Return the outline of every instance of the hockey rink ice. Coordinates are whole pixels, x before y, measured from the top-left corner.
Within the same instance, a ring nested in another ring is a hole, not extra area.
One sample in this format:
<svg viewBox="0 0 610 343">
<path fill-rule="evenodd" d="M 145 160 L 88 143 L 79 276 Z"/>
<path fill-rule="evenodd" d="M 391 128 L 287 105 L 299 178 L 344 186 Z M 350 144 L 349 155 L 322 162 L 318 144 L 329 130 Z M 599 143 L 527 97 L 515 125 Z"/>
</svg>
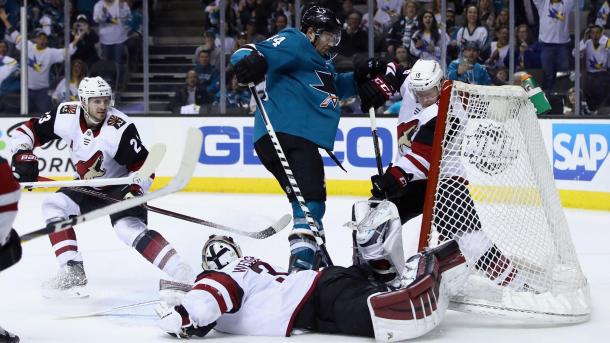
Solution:
<svg viewBox="0 0 610 343">
<path fill-rule="evenodd" d="M 176 340 L 156 327 L 153 306 L 148 306 L 113 312 L 108 315 L 81 319 L 61 319 L 62 316 L 75 315 L 158 299 L 158 280 L 165 275 L 149 263 L 133 249 L 124 245 L 115 235 L 108 219 L 104 217 L 75 228 L 89 283 L 90 298 L 63 300 L 41 298 L 40 284 L 57 273 L 57 263 L 48 240 L 45 236 L 24 244 L 22 261 L 0 274 L 0 326 L 20 336 L 22 342 L 168 342 Z M 522 323 L 449 311 L 441 325 L 432 332 L 416 341 L 452 342 L 607 342 L 610 334 L 610 212 L 565 209 L 573 240 L 580 263 L 590 283 L 593 313 L 589 322 L 570 326 L 547 326 Z M 182 193 L 157 199 L 151 205 L 249 231 L 258 231 L 291 210 L 283 195 L 249 195 L 194 193 Z M 223 233 L 200 225 L 149 212 L 149 227 L 162 233 L 188 263 L 196 270 L 200 270 L 201 248 L 211 233 Z M 363 198 L 330 196 L 324 220 L 328 249 L 335 264 L 348 266 L 351 262 L 351 232 L 342 225 L 350 219 L 352 203 Z M 241 246 L 244 254 L 258 257 L 286 269 L 289 251 L 287 238 L 289 227 L 276 235 L 264 240 L 233 236 Z M 228 335 L 213 331 L 205 339 L 214 341 L 249 342 L 289 341 L 296 342 L 372 342 L 374 339 L 310 333 L 290 337 L 251 337 Z M 25 192 L 19 204 L 19 212 L 14 226 L 21 234 L 43 227 L 40 208 L 41 202 L 49 193 Z M 404 238 L 405 242 L 418 235 L 418 217 L 413 222 L 405 225 Z"/>
</svg>

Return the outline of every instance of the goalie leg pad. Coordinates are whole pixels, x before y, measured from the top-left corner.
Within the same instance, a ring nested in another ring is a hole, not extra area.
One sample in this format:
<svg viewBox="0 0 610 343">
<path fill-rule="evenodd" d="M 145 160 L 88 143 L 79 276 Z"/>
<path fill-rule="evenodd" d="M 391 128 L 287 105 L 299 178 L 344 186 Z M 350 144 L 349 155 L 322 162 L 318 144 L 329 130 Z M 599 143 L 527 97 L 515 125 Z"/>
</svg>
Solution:
<svg viewBox="0 0 610 343">
<path fill-rule="evenodd" d="M 390 342 L 397 341 L 419 337 L 434 329 L 443 319 L 449 303 L 449 297 L 447 293 L 445 283 L 442 279 L 439 270 L 439 263 L 435 255 L 431 254 L 419 258 L 418 276 L 408 287 L 393 291 L 371 295 L 367 300 L 374 327 L 376 340 Z"/>
</svg>

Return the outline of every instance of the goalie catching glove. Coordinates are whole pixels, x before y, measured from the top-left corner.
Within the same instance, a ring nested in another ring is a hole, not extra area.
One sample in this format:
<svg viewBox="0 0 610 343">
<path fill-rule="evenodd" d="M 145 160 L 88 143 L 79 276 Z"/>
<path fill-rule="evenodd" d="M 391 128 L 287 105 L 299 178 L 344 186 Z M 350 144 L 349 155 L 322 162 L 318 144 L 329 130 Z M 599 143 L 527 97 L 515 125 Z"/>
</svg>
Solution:
<svg viewBox="0 0 610 343">
<path fill-rule="evenodd" d="M 205 326 L 198 327 L 192 322 L 186 309 L 182 305 L 171 307 L 163 302 L 155 306 L 155 311 L 159 317 L 157 324 L 161 329 L 170 335 L 177 338 L 189 338 L 192 336 L 196 336 L 203 337 L 216 325 L 215 321 Z"/>
<path fill-rule="evenodd" d="M 400 190 L 407 186 L 408 182 L 413 178 L 413 175 L 407 173 L 400 167 L 390 165 L 386 170 L 386 172 L 382 175 L 375 175 L 371 176 L 372 188 L 371 192 L 374 197 L 379 199 L 396 195 Z"/>
<path fill-rule="evenodd" d="M 263 81 L 265 77 L 267 70 L 267 63 L 265 57 L 256 50 L 249 55 L 245 57 L 235 64 L 234 67 L 235 74 L 239 84 L 242 85 L 247 85 L 251 83 L 257 84 Z"/>
<path fill-rule="evenodd" d="M 32 150 L 18 150 L 12 157 L 12 165 L 13 177 L 20 182 L 36 182 L 38 178 L 39 172 L 37 155 L 33 154 Z"/>
</svg>

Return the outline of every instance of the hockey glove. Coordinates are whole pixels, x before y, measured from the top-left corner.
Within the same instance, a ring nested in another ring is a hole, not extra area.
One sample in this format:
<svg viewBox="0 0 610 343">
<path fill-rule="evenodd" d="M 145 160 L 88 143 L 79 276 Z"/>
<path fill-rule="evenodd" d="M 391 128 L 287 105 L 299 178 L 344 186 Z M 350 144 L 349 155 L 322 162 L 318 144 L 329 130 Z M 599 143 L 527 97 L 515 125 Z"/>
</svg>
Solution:
<svg viewBox="0 0 610 343">
<path fill-rule="evenodd" d="M 379 75 L 373 79 L 363 82 L 358 85 L 358 92 L 361 99 L 361 109 L 364 113 L 368 113 L 369 108 L 372 107 L 377 108 L 382 106 L 390 97 L 395 91 L 395 89 L 385 76 Z"/>
<path fill-rule="evenodd" d="M 130 184 L 121 189 L 120 199 L 127 199 L 132 198 L 138 196 L 142 196 L 143 194 L 142 187 L 137 184 Z"/>
<path fill-rule="evenodd" d="M 391 197 L 407 186 L 408 182 L 412 179 L 413 175 L 405 173 L 404 170 L 399 167 L 390 165 L 383 175 L 375 175 L 371 177 L 372 184 L 372 188 L 371 192 L 374 197 L 379 198 L 385 198 L 385 196 Z"/>
<path fill-rule="evenodd" d="M 161 303 L 154 308 L 159 318 L 157 324 L 160 328 L 172 336 L 179 338 L 188 338 L 192 336 L 196 336 L 203 337 L 216 325 L 215 321 L 203 327 L 198 327 L 192 322 L 188 313 L 184 307 L 180 305 L 172 308 L 165 304 Z"/>
<path fill-rule="evenodd" d="M 37 157 L 31 150 L 19 150 L 12 156 L 12 168 L 13 174 L 16 180 L 20 182 L 36 182 L 39 174 L 38 162 Z"/>
<path fill-rule="evenodd" d="M 386 71 L 387 65 L 383 60 L 376 58 L 372 58 L 360 63 L 355 67 L 354 73 L 354 77 L 358 83 L 361 83 L 374 78 L 380 74 L 382 74 Z"/>
<path fill-rule="evenodd" d="M 265 57 L 261 53 L 254 51 L 249 55 L 245 57 L 235 64 L 234 67 L 235 74 L 239 84 L 242 85 L 247 85 L 251 83 L 257 84 L 263 81 L 268 67 Z"/>
</svg>

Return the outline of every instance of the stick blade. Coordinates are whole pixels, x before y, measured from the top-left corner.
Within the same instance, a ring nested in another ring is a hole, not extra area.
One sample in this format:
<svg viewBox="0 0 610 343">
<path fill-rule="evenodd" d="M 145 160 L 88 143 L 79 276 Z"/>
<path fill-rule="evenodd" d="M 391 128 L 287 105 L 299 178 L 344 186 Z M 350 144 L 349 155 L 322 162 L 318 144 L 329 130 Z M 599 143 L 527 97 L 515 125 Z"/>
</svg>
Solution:
<svg viewBox="0 0 610 343">
<path fill-rule="evenodd" d="M 246 235 L 250 237 L 257 239 L 264 239 L 274 235 L 282 230 L 290 224 L 292 217 L 290 214 L 286 214 L 283 216 L 269 227 L 263 230 L 258 232 L 253 232 Z"/>
<path fill-rule="evenodd" d="M 145 161 L 138 171 L 138 173 L 142 179 L 150 177 L 155 171 L 160 164 L 166 153 L 167 148 L 165 144 L 161 143 L 157 143 L 150 148 L 148 155 Z"/>
</svg>

